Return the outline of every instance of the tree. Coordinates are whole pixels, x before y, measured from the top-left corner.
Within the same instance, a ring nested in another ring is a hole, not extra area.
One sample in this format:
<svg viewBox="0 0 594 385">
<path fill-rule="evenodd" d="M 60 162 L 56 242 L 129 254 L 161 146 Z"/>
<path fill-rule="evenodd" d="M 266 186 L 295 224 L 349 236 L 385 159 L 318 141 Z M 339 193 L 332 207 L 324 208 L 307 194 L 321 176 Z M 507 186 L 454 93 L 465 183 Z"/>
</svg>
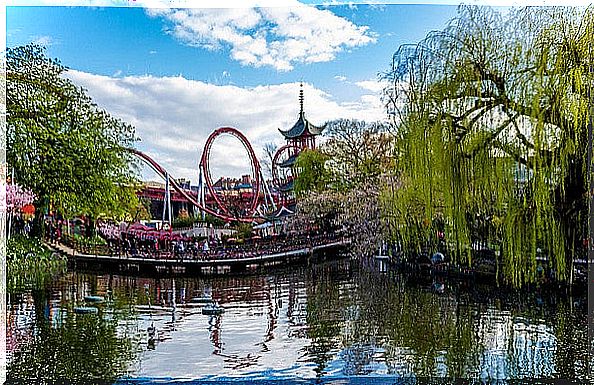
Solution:
<svg viewBox="0 0 594 385">
<path fill-rule="evenodd" d="M 321 192 L 328 188 L 331 182 L 332 176 L 330 172 L 326 167 L 328 156 L 316 150 L 306 149 L 299 154 L 295 162 L 294 167 L 298 170 L 294 185 L 294 192 L 298 197 L 302 197 L 306 194 L 312 192 Z"/>
<path fill-rule="evenodd" d="M 297 202 L 296 213 L 287 224 L 290 231 L 303 232 L 306 230 L 316 229 L 324 231 L 335 231 L 339 224 L 340 219 L 344 211 L 344 193 L 329 190 L 318 192 L 312 192 L 306 195 Z"/>
<path fill-rule="evenodd" d="M 126 221 L 135 222 L 142 220 L 152 220 L 151 211 L 151 199 L 144 197 L 140 197 L 142 198 L 138 198 L 138 203 L 136 207 L 131 207 L 128 215 L 124 218 Z M 186 214 L 187 217 L 187 211 Z"/>
<path fill-rule="evenodd" d="M 392 68 L 383 77 L 391 83 L 384 93 L 389 113 L 397 130 L 398 169 L 401 173 L 402 188 L 386 196 L 386 212 L 395 235 L 402 236 L 409 246 L 436 231 L 435 222 L 441 222 L 455 258 L 471 262 L 471 244 L 478 242 L 501 247 L 504 277 L 516 286 L 534 280 L 537 266 L 536 257 L 539 249 L 544 251 L 559 279 L 568 278 L 568 267 L 586 234 L 586 193 L 588 93 L 593 80 L 594 13 L 592 8 L 515 8 L 501 12 L 488 8 L 461 6 L 457 17 L 442 31 L 430 33 L 420 44 L 403 46 L 394 55 Z"/>
<path fill-rule="evenodd" d="M 238 239 L 239 238 L 244 240 L 249 239 L 253 236 L 253 228 L 252 224 L 248 223 L 237 223 L 236 227 Z"/>
<path fill-rule="evenodd" d="M 264 167 L 266 174 L 269 178 L 272 178 L 272 172 L 274 156 L 278 149 L 277 145 L 271 142 L 267 142 L 269 143 L 265 143 L 263 150 L 264 150 L 264 157 L 261 161 L 261 163 Z"/>
<path fill-rule="evenodd" d="M 46 57 L 44 48 L 33 44 L 7 50 L 7 159 L 10 167 L 14 168 L 16 181 L 31 189 L 38 197 L 42 208 L 59 211 L 67 215 L 77 214 L 121 216 L 138 205 L 132 155 L 124 150 L 135 142 L 135 128 L 114 118 L 96 106 L 82 88 L 78 87 L 65 77 L 66 68 L 57 61 Z"/>
<path fill-rule="evenodd" d="M 298 156 L 295 167 L 299 170 L 295 183 L 295 192 L 300 199 L 297 208 L 297 216 L 294 221 L 296 228 L 312 226 L 327 230 L 345 229 L 351 236 L 351 249 L 355 257 L 360 257 L 376 251 L 386 230 L 380 218 L 379 191 L 394 179 L 390 176 L 394 171 L 394 137 L 385 124 L 343 119 L 327 123 L 324 134 L 328 139 L 316 150 L 306 150 Z"/>
<path fill-rule="evenodd" d="M 324 135 L 329 139 L 321 146 L 321 150 L 329 157 L 328 166 L 336 175 L 336 184 L 347 189 L 359 185 L 377 177 L 389 170 L 393 170 L 393 135 L 387 131 L 387 126 L 381 123 L 369 123 L 362 121 L 344 119 L 328 122 Z"/>
</svg>

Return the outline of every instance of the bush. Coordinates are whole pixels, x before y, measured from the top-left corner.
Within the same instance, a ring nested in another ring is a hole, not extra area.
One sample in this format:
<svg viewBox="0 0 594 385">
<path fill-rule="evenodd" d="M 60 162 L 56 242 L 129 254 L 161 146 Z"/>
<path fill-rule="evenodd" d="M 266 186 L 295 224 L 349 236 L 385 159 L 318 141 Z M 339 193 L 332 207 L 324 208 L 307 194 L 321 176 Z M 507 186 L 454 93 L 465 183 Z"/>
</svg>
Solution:
<svg viewBox="0 0 594 385">
<path fill-rule="evenodd" d="M 38 238 L 30 238 L 22 235 L 11 237 L 7 243 L 7 276 L 6 283 L 8 292 L 15 292 L 25 290 L 31 288 L 43 288 L 54 276 L 65 272 L 67 265 L 67 258 L 53 252 L 43 245 Z"/>
<path fill-rule="evenodd" d="M 74 234 L 73 237 L 74 241 L 78 243 L 80 245 L 88 247 L 92 247 L 96 245 L 106 245 L 107 243 L 105 239 L 97 235 L 96 235 L 92 237 L 86 237 L 78 234 Z"/>
<path fill-rule="evenodd" d="M 181 217 L 183 218 L 178 218 L 173 221 L 172 224 L 172 228 L 176 229 L 179 228 L 183 228 L 192 227 L 194 223 L 198 221 L 198 218 L 194 217 Z"/>
</svg>

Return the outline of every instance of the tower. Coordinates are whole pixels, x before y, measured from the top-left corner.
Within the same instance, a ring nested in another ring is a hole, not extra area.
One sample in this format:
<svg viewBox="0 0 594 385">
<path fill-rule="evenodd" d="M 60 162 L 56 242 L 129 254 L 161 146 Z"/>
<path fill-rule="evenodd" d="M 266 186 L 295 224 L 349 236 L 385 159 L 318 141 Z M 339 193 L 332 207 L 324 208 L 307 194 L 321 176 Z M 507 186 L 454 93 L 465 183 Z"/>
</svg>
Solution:
<svg viewBox="0 0 594 385">
<path fill-rule="evenodd" d="M 293 189 L 293 183 L 298 171 L 294 167 L 296 159 L 301 152 L 307 149 L 316 149 L 316 136 L 320 135 L 324 129 L 325 125 L 320 127 L 313 124 L 306 119 L 304 109 L 304 98 L 303 83 L 300 84 L 299 98 L 300 108 L 298 118 L 291 128 L 287 130 L 279 130 L 286 140 L 286 145 L 282 147 L 277 152 L 274 157 L 273 164 L 273 176 L 275 184 L 281 193 L 282 202 L 293 201 L 294 197 L 292 193 Z"/>
<path fill-rule="evenodd" d="M 296 155 L 303 150 L 308 148 L 311 149 L 315 149 L 316 145 L 315 137 L 321 134 L 325 126 L 319 127 L 312 124 L 305 118 L 304 107 L 304 96 L 303 85 L 301 82 L 299 96 L 300 110 L 298 118 L 296 122 L 290 129 L 286 131 L 279 129 L 280 133 L 284 136 L 287 142 L 287 145 L 290 145 L 296 149 L 295 153 L 291 155 Z"/>
</svg>

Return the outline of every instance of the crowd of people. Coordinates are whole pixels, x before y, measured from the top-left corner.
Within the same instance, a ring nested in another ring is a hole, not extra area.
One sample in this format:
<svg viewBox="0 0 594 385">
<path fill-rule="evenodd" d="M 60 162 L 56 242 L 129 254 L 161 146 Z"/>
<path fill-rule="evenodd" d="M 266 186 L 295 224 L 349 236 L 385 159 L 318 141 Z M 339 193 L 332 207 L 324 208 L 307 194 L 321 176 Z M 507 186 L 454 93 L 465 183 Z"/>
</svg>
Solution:
<svg viewBox="0 0 594 385">
<path fill-rule="evenodd" d="M 115 231 L 102 232 L 106 228 L 98 225 L 98 231 L 106 240 L 110 251 L 113 256 L 164 259 L 189 260 L 212 260 L 249 258 L 301 249 L 337 240 L 337 236 L 318 232 L 311 232 L 307 234 L 291 235 L 282 234 L 262 238 L 258 236 L 244 240 L 228 239 L 216 237 L 202 238 L 187 238 L 171 235 L 165 237 L 153 236 L 149 234 L 134 234 L 121 231 L 118 237 Z"/>
<path fill-rule="evenodd" d="M 61 218 L 46 217 L 44 221 L 44 225 L 45 237 L 51 244 L 59 242 L 62 238 L 63 234 L 65 233 L 65 229 L 68 225 L 67 221 Z"/>
</svg>

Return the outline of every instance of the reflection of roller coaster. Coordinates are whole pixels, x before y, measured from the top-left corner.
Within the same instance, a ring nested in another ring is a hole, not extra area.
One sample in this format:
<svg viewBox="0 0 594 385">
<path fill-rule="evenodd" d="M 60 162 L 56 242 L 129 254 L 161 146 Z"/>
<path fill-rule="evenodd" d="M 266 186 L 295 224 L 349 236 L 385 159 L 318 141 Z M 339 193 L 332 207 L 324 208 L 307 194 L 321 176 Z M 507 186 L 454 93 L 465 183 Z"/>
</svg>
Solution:
<svg viewBox="0 0 594 385">
<path fill-rule="evenodd" d="M 203 212 L 228 221 L 252 222 L 264 212 L 268 212 L 277 208 L 267 184 L 263 182 L 262 172 L 254 151 L 246 137 L 236 129 L 231 127 L 223 127 L 214 131 L 207 139 L 201 158 L 199 166 L 199 185 L 198 200 L 193 197 L 159 164 L 145 153 L 135 149 L 128 149 L 131 153 L 146 163 L 176 191 L 180 194 L 189 202 L 197 207 Z M 238 139 L 248 154 L 250 159 L 252 178 L 254 182 L 253 189 L 247 207 L 233 210 L 225 200 L 218 194 L 213 185 L 209 163 L 212 146 L 215 140 L 222 135 L 230 135 Z M 205 194 L 206 188 L 214 201 L 216 208 L 209 208 L 206 203 Z"/>
</svg>

